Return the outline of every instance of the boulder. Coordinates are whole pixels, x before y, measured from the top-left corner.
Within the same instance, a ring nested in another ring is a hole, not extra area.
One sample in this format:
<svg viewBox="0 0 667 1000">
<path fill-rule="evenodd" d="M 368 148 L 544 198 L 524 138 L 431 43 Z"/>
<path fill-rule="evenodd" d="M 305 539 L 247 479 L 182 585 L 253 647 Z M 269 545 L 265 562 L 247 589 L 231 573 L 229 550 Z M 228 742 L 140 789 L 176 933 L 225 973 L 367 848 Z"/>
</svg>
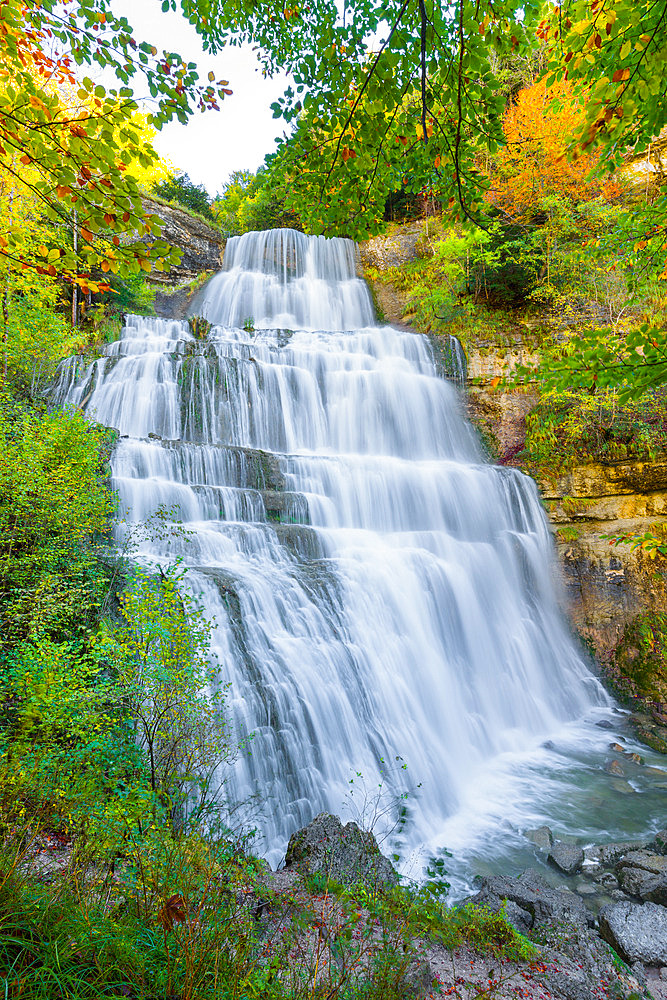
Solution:
<svg viewBox="0 0 667 1000">
<path fill-rule="evenodd" d="M 524 836 L 539 849 L 548 851 L 554 843 L 554 838 L 551 829 L 544 825 L 537 828 L 526 830 Z"/>
<path fill-rule="evenodd" d="M 548 861 L 555 867 L 566 875 L 572 875 L 581 870 L 584 860 L 584 852 L 582 848 L 576 846 L 558 842 L 551 849 L 548 855 Z"/>
<path fill-rule="evenodd" d="M 632 963 L 639 961 L 649 965 L 662 966 L 667 965 L 667 908 L 651 902 L 641 904 L 625 901 L 602 907 L 599 916 L 599 933 L 610 944 L 625 961 Z"/>
<path fill-rule="evenodd" d="M 641 869 L 656 875 L 667 876 L 667 857 L 647 850 L 643 849 L 629 852 L 622 856 L 616 867 L 617 871 L 626 867 Z"/>
<path fill-rule="evenodd" d="M 667 828 L 657 833 L 653 842 L 649 845 L 650 849 L 659 854 L 667 855 Z"/>
<path fill-rule="evenodd" d="M 285 861 L 285 869 L 296 869 L 302 875 L 319 874 L 346 885 L 361 883 L 372 888 L 393 886 L 399 882 L 398 875 L 387 858 L 383 856 L 372 833 L 363 831 L 353 821 L 344 826 L 338 817 L 322 813 L 304 828 L 292 835 L 289 841 Z"/>
<path fill-rule="evenodd" d="M 556 922 L 566 923 L 577 927 L 586 928 L 590 920 L 589 914 L 581 898 L 567 889 L 557 889 L 550 886 L 540 873 L 533 869 L 528 869 L 518 878 L 499 876 L 484 879 L 479 893 L 470 900 L 475 905 L 497 910 L 502 900 L 509 900 L 530 916 L 527 921 L 524 917 L 523 924 L 528 923 L 530 927 L 547 925 Z M 517 924 L 511 918 L 510 922 Z"/>
<path fill-rule="evenodd" d="M 600 865 L 603 867 L 613 867 L 622 857 L 630 852 L 644 849 L 647 845 L 646 841 L 628 841 L 588 847 L 584 849 L 584 855 L 586 860 Z"/>
<path fill-rule="evenodd" d="M 644 900 L 667 905 L 667 857 L 647 850 L 629 852 L 620 859 L 616 867 L 620 884 L 626 893 L 636 896 Z"/>
<path fill-rule="evenodd" d="M 652 873 L 639 868 L 628 867 L 620 868 L 619 875 L 619 882 L 622 889 L 627 893 L 645 900 L 649 899 L 651 893 L 659 887 L 664 880 Z"/>
</svg>

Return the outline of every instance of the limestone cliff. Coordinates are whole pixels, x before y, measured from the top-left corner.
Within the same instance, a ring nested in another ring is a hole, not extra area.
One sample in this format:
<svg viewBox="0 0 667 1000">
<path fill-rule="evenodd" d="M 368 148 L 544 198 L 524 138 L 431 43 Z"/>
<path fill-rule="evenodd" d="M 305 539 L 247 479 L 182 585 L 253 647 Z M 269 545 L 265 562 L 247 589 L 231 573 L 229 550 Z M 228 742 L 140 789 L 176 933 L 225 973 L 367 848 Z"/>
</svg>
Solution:
<svg viewBox="0 0 667 1000">
<path fill-rule="evenodd" d="M 143 198 L 145 211 L 158 216 L 162 224 L 161 237 L 182 251 L 180 263 L 166 272 L 152 271 L 149 281 L 156 286 L 155 308 L 158 315 L 165 317 L 183 318 L 187 310 L 190 297 L 201 285 L 201 278 L 218 271 L 221 267 L 226 240 L 220 230 L 201 219 L 175 206 L 165 204 L 151 198 Z"/>
</svg>

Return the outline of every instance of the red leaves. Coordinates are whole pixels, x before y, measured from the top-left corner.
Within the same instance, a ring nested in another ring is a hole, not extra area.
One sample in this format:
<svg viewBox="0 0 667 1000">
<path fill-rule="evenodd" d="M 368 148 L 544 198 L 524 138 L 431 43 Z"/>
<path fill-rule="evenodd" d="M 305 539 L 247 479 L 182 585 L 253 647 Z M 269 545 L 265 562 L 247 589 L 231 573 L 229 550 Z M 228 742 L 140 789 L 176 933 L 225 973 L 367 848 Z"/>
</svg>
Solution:
<svg viewBox="0 0 667 1000">
<path fill-rule="evenodd" d="M 186 920 L 186 904 L 181 894 L 175 894 L 170 897 L 166 901 L 158 913 L 158 920 L 162 926 L 165 932 L 171 931 L 175 923 L 184 923 Z"/>
</svg>

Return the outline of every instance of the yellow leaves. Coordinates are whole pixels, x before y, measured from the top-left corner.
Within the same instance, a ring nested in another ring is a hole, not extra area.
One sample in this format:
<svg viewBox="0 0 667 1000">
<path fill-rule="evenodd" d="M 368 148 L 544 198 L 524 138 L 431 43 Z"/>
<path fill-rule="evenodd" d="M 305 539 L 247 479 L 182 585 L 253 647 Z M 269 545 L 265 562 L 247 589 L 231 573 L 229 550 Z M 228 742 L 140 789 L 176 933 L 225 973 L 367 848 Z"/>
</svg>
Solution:
<svg viewBox="0 0 667 1000">
<path fill-rule="evenodd" d="M 433 122 L 431 121 L 426 123 L 426 135 L 429 139 L 433 134 Z M 420 138 L 422 138 L 424 134 L 424 130 L 422 125 L 420 121 L 415 127 L 416 135 Z"/>
<path fill-rule="evenodd" d="M 622 45 L 620 51 L 619 55 L 621 60 L 624 60 L 628 56 L 630 52 L 632 47 L 632 43 L 630 39 L 626 39 Z"/>
<path fill-rule="evenodd" d="M 34 108 L 42 111 L 50 117 L 50 113 L 47 107 L 43 101 L 37 96 L 31 93 L 28 98 L 29 104 Z"/>
</svg>

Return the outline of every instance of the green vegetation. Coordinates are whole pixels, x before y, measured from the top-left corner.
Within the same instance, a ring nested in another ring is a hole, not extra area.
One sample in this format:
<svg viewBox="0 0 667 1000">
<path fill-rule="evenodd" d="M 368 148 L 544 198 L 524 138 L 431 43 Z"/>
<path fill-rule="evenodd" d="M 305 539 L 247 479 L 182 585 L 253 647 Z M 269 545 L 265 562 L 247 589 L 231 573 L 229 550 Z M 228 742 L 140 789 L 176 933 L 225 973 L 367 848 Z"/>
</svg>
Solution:
<svg viewBox="0 0 667 1000">
<path fill-rule="evenodd" d="M 626 627 L 615 653 L 616 685 L 617 689 L 622 696 L 638 696 L 652 702 L 661 703 L 667 701 L 667 613 L 653 611 L 637 615 Z"/>
<path fill-rule="evenodd" d="M 193 184 L 187 173 L 177 172 L 154 186 L 154 194 L 163 199 L 188 209 L 206 219 L 213 222 L 214 218 L 208 194 L 204 186 Z"/>
<path fill-rule="evenodd" d="M 593 394 L 570 391 L 545 395 L 526 418 L 526 446 L 520 461 L 562 473 L 578 464 L 589 462 L 613 463 L 621 461 L 652 461 L 667 454 L 667 391 L 664 387 L 647 393 L 636 402 L 620 403 L 615 393 L 607 390 Z"/>
</svg>

